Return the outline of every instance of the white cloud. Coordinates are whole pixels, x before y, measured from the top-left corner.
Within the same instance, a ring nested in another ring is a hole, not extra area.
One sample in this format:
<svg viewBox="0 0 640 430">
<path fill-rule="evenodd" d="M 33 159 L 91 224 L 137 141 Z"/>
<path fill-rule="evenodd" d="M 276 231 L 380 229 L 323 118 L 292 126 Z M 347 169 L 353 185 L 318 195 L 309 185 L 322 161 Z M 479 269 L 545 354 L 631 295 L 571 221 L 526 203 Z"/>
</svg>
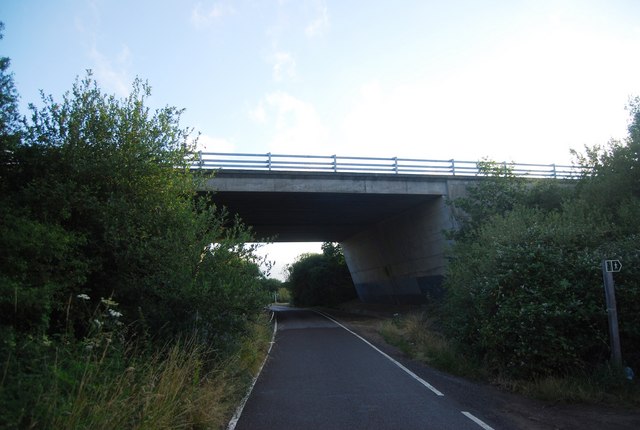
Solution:
<svg viewBox="0 0 640 430">
<path fill-rule="evenodd" d="M 317 36 L 322 35 L 329 26 L 329 17 L 327 5 L 325 0 L 319 0 L 315 2 L 317 16 L 306 26 L 305 31 L 306 36 L 311 38 Z"/>
<path fill-rule="evenodd" d="M 99 51 L 95 45 L 89 50 L 89 55 L 94 64 L 92 69 L 96 79 L 104 86 L 118 95 L 124 97 L 129 94 L 131 79 L 128 71 L 131 66 L 132 58 L 132 54 L 128 47 L 124 45 L 116 56 L 115 62 Z"/>
<path fill-rule="evenodd" d="M 274 153 L 291 153 L 295 154 L 316 153 L 322 153 L 327 150 L 328 134 L 315 108 L 312 104 L 298 99 L 284 92 L 276 92 L 268 95 L 263 99 L 257 108 L 253 110 L 254 118 L 263 119 L 265 126 L 269 127 L 271 133 L 269 145 L 269 150 Z"/>
<path fill-rule="evenodd" d="M 227 139 L 201 134 L 198 139 L 198 142 L 196 148 L 197 151 L 210 152 L 235 152 L 235 145 Z"/>
<path fill-rule="evenodd" d="M 447 129 L 447 119 L 456 114 L 447 104 L 447 98 L 437 92 L 441 91 L 429 82 L 420 81 L 397 85 L 385 85 L 375 79 L 362 85 L 358 96 L 352 103 L 344 117 L 340 132 L 340 140 L 341 154 L 348 150 L 348 155 L 393 157 L 391 156 L 430 158 L 450 158 L 450 146 L 445 145 L 443 130 Z"/>
<path fill-rule="evenodd" d="M 192 10 L 191 17 L 191 21 L 194 26 L 199 29 L 208 26 L 214 21 L 218 20 L 226 16 L 233 15 L 236 11 L 230 2 L 216 2 L 207 7 L 203 6 L 202 2 L 198 2 Z"/>
<path fill-rule="evenodd" d="M 295 60 L 291 54 L 287 52 L 277 51 L 271 58 L 272 68 L 273 74 L 273 78 L 276 82 L 280 82 L 287 78 L 291 79 L 296 77 L 296 64 Z"/>
<path fill-rule="evenodd" d="M 252 109 L 249 110 L 249 115 L 250 119 L 260 124 L 266 124 L 267 122 L 267 114 L 263 102 L 260 102 L 256 108 Z"/>
<path fill-rule="evenodd" d="M 630 54 L 640 42 L 636 35 L 627 39 L 619 35 L 599 33 L 553 20 L 547 24 L 505 40 L 499 45 L 477 55 L 472 61 L 441 75 L 422 76 L 410 81 L 371 81 L 363 83 L 357 96 L 349 103 L 338 135 L 343 154 L 347 151 L 356 155 L 407 156 L 434 159 L 451 158 L 473 160 L 486 156 L 498 160 L 538 163 L 567 163 L 571 162 L 570 149 L 582 150 L 583 146 L 607 142 L 611 137 L 618 138 L 625 136 L 624 107 L 629 94 L 637 94 L 640 90 L 636 77 L 640 74 L 640 59 Z"/>
</svg>

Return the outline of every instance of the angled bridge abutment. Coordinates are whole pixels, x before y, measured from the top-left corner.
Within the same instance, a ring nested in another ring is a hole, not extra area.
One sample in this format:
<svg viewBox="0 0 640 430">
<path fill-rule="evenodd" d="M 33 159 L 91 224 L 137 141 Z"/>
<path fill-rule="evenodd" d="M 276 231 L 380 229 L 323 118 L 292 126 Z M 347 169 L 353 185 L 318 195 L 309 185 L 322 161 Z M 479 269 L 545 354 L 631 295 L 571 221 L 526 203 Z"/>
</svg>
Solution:
<svg viewBox="0 0 640 430">
<path fill-rule="evenodd" d="M 442 232 L 452 227 L 451 216 L 442 196 L 437 196 L 393 217 L 375 224 L 341 242 L 352 277 L 360 299 L 365 302 L 396 303 L 414 303 L 423 301 L 428 295 L 439 295 L 445 269 L 444 251 L 447 244 Z"/>
</svg>

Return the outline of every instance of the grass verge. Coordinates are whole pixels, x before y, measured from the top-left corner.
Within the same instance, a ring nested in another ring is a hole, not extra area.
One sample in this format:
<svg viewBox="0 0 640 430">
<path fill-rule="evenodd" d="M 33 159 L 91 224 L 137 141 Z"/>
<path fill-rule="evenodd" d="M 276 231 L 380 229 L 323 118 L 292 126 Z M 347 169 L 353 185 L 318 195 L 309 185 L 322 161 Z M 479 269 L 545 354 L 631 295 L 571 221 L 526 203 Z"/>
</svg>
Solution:
<svg viewBox="0 0 640 430">
<path fill-rule="evenodd" d="M 236 348 L 235 353 L 221 360 L 215 353 L 193 339 L 174 342 L 153 353 L 109 345 L 98 351 L 83 355 L 77 350 L 57 348 L 54 359 L 13 378 L 9 374 L 3 378 L 0 392 L 4 400 L 15 400 L 12 416 L 8 410 L 0 414 L 1 427 L 12 428 L 79 429 L 158 429 L 162 428 L 215 429 L 225 428 L 234 411 L 263 360 L 271 339 L 271 325 L 266 315 L 262 315 L 258 320 L 249 324 L 249 329 Z M 33 392 L 20 405 L 12 394 L 27 396 L 23 389 L 14 390 L 18 383 L 25 387 L 40 387 L 37 393 Z"/>
<path fill-rule="evenodd" d="M 459 351 L 456 345 L 439 331 L 435 320 L 426 316 L 425 312 L 414 312 L 386 320 L 379 325 L 379 332 L 387 343 L 396 346 L 412 358 L 449 373 L 471 379 L 490 383 L 530 397 L 553 402 L 599 404 L 635 408 L 640 407 L 640 388 L 637 381 L 633 382 L 626 380 L 620 372 L 607 366 L 587 375 L 574 375 L 563 377 L 547 377 L 532 381 L 512 380 L 499 375 L 490 374 L 481 363 L 470 359 Z"/>
<path fill-rule="evenodd" d="M 400 317 L 395 317 L 380 324 L 379 331 L 387 343 L 396 346 L 409 356 L 446 372 L 472 379 L 482 379 L 486 376 L 481 367 L 458 352 L 454 344 L 453 344 L 434 328 L 434 321 L 426 317 L 424 313 L 410 313 Z"/>
</svg>

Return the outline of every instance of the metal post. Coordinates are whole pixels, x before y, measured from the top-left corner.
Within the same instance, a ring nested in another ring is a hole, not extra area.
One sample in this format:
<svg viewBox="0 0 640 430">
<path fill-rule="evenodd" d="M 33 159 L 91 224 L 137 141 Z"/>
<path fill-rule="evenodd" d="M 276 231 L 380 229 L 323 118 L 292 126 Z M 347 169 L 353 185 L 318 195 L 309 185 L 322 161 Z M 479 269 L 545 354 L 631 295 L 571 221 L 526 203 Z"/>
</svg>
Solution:
<svg viewBox="0 0 640 430">
<path fill-rule="evenodd" d="M 617 311 L 613 274 L 611 268 L 607 268 L 607 260 L 602 260 L 602 268 L 604 284 L 605 296 L 607 309 L 611 347 L 611 361 L 616 366 L 621 367 L 622 365 L 621 347 L 619 333 Z"/>
<path fill-rule="evenodd" d="M 204 163 L 203 160 L 202 155 L 202 151 L 198 151 L 198 155 L 199 161 L 198 163 L 200 168 L 202 168 Z"/>
<path fill-rule="evenodd" d="M 267 163 L 268 169 L 270 172 L 272 168 L 272 159 L 270 151 L 268 154 L 267 152 L 268 159 Z"/>
<path fill-rule="evenodd" d="M 333 169 L 334 173 L 337 173 L 337 157 L 335 153 L 332 157 L 333 157 Z"/>
<path fill-rule="evenodd" d="M 394 165 L 394 170 L 395 174 L 398 174 L 398 161 L 397 157 L 393 157 Z"/>
<path fill-rule="evenodd" d="M 455 172 L 455 163 L 454 159 L 452 159 L 450 160 L 451 168 L 451 172 L 454 177 L 456 173 Z"/>
<path fill-rule="evenodd" d="M 557 172 L 556 165 L 555 163 L 551 166 L 553 166 L 553 178 L 556 179 L 557 179 Z"/>
</svg>

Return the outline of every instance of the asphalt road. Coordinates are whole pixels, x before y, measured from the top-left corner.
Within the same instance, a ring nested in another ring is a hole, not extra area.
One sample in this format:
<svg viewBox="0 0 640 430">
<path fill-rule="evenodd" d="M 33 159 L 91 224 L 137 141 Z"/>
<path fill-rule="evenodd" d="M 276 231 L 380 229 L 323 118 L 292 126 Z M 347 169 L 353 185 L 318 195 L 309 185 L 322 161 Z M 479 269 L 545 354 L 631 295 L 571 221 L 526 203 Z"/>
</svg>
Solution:
<svg viewBox="0 0 640 430">
<path fill-rule="evenodd" d="M 498 429 L 476 414 L 463 410 L 455 401 L 384 353 L 330 319 L 312 311 L 281 308 L 276 311 L 277 331 L 273 348 L 235 426 L 236 430 L 255 429 L 365 429 L 369 430 L 384 429 L 450 429 L 461 430 Z"/>
</svg>

